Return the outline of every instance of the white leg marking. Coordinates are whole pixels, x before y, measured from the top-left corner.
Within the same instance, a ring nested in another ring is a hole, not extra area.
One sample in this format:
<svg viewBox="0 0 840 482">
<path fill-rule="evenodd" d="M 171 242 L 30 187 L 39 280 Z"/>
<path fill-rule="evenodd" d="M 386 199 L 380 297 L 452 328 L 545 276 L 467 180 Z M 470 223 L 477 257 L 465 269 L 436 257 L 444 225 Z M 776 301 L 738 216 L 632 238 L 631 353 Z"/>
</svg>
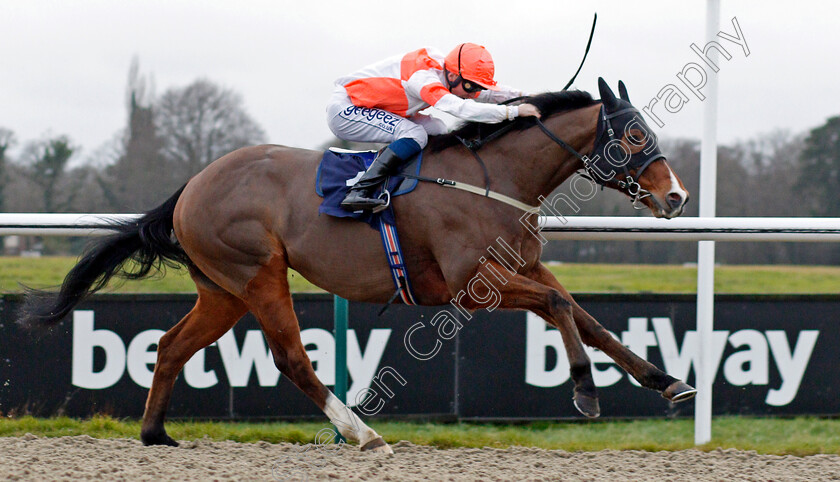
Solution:
<svg viewBox="0 0 840 482">
<path fill-rule="evenodd" d="M 363 446 L 370 441 L 380 437 L 377 433 L 369 427 L 351 410 L 334 395 L 331 391 L 326 400 L 324 412 L 338 429 L 342 436 L 350 440 L 359 442 L 360 446 Z"/>
</svg>

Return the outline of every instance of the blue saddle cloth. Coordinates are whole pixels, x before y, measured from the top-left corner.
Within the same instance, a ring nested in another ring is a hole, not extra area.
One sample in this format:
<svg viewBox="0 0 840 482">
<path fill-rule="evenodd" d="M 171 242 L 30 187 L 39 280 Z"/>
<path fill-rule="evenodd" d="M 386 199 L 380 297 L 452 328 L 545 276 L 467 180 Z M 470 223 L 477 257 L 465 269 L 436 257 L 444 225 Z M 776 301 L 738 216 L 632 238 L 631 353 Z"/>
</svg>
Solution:
<svg viewBox="0 0 840 482">
<path fill-rule="evenodd" d="M 377 155 L 377 151 L 366 151 L 354 152 L 335 149 L 326 150 L 318 167 L 316 178 L 316 193 L 324 199 L 319 207 L 319 213 L 337 217 L 348 217 L 366 222 L 375 230 L 380 231 L 380 219 L 389 224 L 395 224 L 395 218 L 392 208 L 374 214 L 369 212 L 351 212 L 341 208 L 340 204 L 352 186 L 372 163 Z M 416 179 L 407 179 L 398 175 L 389 177 L 386 188 L 390 193 L 391 198 L 408 193 L 415 189 L 418 182 Z M 402 168 L 404 172 L 419 175 L 421 163 L 422 152 Z M 382 192 L 382 187 L 376 193 Z"/>
<path fill-rule="evenodd" d="M 392 205 L 379 213 L 361 212 L 350 212 L 341 208 L 340 204 L 353 184 L 359 179 L 376 158 L 377 151 L 355 152 L 331 149 L 325 152 L 316 174 L 316 193 L 324 198 L 318 212 L 337 217 L 358 219 L 364 221 L 380 233 L 396 290 L 393 300 L 398 296 L 406 304 L 412 305 L 416 304 L 395 225 L 396 221 Z M 411 192 L 418 183 L 418 179 L 408 179 L 398 175 L 389 177 L 383 188 L 379 188 L 378 193 L 387 188 L 391 198 Z M 422 157 L 422 152 L 403 167 L 402 172 L 419 175 Z"/>
</svg>

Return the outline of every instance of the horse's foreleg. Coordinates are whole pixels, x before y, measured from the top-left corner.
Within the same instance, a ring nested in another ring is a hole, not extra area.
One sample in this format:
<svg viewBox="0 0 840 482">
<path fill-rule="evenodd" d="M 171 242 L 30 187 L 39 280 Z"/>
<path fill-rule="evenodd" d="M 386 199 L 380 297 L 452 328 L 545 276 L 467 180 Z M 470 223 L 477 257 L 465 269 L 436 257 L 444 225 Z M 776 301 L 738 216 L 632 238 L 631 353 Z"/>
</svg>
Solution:
<svg viewBox="0 0 840 482">
<path fill-rule="evenodd" d="M 507 278 L 503 285 L 497 284 L 492 285 L 502 296 L 498 308 L 522 309 L 534 312 L 560 331 L 569 361 L 571 377 L 575 385 L 573 398 L 576 408 L 587 417 L 598 417 L 600 412 L 596 389 L 591 370 L 591 363 L 583 348 L 580 336 L 574 322 L 571 303 L 564 298 L 557 290 L 535 281 L 525 276 L 518 274 Z M 466 296 L 461 299 L 464 308 L 475 309 L 487 306 Z M 497 273 L 506 273 L 502 266 L 491 262 L 495 267 Z M 481 292 L 475 295 L 482 296 Z"/>
<path fill-rule="evenodd" d="M 358 442 L 362 450 L 389 453 L 394 453 L 389 445 L 372 429 L 368 426 L 325 387 L 317 377 L 300 338 L 300 329 L 297 318 L 294 312 L 286 274 L 286 266 L 277 255 L 246 287 L 246 299 L 251 311 L 255 314 L 268 341 L 277 368 L 322 409 L 342 435 L 349 440 Z"/>
<path fill-rule="evenodd" d="M 193 309 L 177 324 L 162 336 L 158 344 L 158 356 L 155 366 L 153 380 L 146 403 L 141 432 L 141 440 L 146 445 L 165 445 L 178 446 L 177 442 L 167 435 L 164 426 L 165 415 L 168 407 L 175 379 L 187 361 L 199 350 L 213 343 L 232 327 L 247 311 L 245 304 L 239 299 L 217 287 L 206 286 L 197 281 L 198 299 Z"/>
<path fill-rule="evenodd" d="M 641 358 L 616 339 L 599 323 L 576 303 L 568 291 L 561 285 L 550 271 L 543 264 L 539 264 L 528 276 L 536 281 L 558 291 L 572 306 L 574 321 L 578 329 L 583 342 L 604 352 L 633 377 L 644 387 L 660 392 L 664 398 L 676 402 L 683 401 L 691 398 L 697 393 L 694 388 L 668 375 L 651 363 Z"/>
</svg>

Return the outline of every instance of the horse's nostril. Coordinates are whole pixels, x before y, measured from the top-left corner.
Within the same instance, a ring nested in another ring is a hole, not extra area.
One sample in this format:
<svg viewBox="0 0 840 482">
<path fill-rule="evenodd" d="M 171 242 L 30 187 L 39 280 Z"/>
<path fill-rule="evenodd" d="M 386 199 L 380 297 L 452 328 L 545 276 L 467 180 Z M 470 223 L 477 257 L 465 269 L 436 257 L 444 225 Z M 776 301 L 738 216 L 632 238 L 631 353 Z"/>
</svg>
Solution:
<svg viewBox="0 0 840 482">
<path fill-rule="evenodd" d="M 681 195 L 677 193 L 673 192 L 667 195 L 667 201 L 671 208 L 676 208 L 680 207 L 683 203 L 683 199 Z"/>
</svg>

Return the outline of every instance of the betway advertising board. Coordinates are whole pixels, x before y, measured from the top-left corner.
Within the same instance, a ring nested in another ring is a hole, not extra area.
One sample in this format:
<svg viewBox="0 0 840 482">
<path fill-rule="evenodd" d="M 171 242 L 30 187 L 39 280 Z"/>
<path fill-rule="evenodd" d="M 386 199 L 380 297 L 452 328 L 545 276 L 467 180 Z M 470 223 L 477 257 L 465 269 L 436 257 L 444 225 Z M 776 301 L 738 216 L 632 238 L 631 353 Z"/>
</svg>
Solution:
<svg viewBox="0 0 840 482">
<path fill-rule="evenodd" d="M 347 344 L 350 405 L 364 416 L 420 416 L 455 419 L 558 419 L 579 417 L 571 402 L 572 384 L 560 334 L 532 313 L 478 310 L 468 318 L 454 306 L 428 307 L 393 306 L 380 318 L 378 305 L 351 303 Z M 48 334 L 36 338 L 19 330 L 13 321 L 21 300 L 13 295 L 0 298 L 0 414 L 21 414 L 86 416 L 95 413 L 141 417 L 153 373 L 158 338 L 192 308 L 195 296 L 103 295 L 84 303 Z M 840 357 L 840 296 L 746 296 L 717 296 L 712 365 L 716 374 L 713 399 L 714 414 L 790 415 L 797 414 L 840 415 L 840 376 L 836 370 Z M 233 330 L 191 358 L 176 381 L 169 417 L 243 418 L 322 417 L 317 407 L 275 369 L 269 349 L 252 315 L 247 315 Z M 675 376 L 693 385 L 698 353 L 694 295 L 578 295 L 576 300 L 631 350 Z M 642 388 L 603 353 L 589 349 L 603 417 L 692 416 L 694 403 L 670 404 L 654 392 Z M 301 324 L 303 341 L 319 379 L 332 387 L 336 376 L 332 296 L 322 295 L 296 295 L 295 308 Z"/>
</svg>

